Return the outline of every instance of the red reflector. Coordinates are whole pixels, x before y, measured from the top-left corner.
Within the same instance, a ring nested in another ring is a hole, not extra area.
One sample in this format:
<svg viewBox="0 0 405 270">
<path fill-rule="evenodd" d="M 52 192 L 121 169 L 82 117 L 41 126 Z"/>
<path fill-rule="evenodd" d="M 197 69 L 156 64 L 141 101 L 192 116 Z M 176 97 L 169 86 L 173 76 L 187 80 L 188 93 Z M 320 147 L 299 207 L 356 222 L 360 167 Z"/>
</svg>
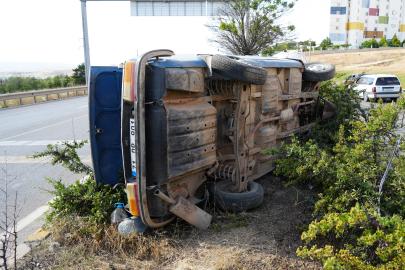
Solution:
<svg viewBox="0 0 405 270">
<path fill-rule="evenodd" d="M 376 92 L 376 87 L 373 87 L 372 90 L 372 92 Z"/>
<path fill-rule="evenodd" d="M 400 93 L 402 93 L 402 86 L 400 86 Z"/>
</svg>

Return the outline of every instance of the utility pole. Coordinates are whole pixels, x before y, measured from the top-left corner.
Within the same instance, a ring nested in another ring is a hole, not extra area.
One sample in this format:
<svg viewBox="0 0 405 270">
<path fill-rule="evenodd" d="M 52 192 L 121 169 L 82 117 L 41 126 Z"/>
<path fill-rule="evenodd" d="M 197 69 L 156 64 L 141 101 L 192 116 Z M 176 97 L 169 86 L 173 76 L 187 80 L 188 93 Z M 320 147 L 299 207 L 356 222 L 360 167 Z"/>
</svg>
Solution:
<svg viewBox="0 0 405 270">
<path fill-rule="evenodd" d="M 311 39 L 309 40 L 310 44 L 309 55 L 309 63 L 311 60 L 311 56 L 312 44 L 312 40 Z"/>
<path fill-rule="evenodd" d="M 88 79 L 89 81 L 90 71 L 90 64 L 89 45 L 88 34 L 87 17 L 86 4 L 86 0 L 80 0 L 81 2 L 82 15 L 83 35 L 83 42 L 85 61 L 85 75 L 86 85 L 88 86 L 89 84 Z"/>
</svg>

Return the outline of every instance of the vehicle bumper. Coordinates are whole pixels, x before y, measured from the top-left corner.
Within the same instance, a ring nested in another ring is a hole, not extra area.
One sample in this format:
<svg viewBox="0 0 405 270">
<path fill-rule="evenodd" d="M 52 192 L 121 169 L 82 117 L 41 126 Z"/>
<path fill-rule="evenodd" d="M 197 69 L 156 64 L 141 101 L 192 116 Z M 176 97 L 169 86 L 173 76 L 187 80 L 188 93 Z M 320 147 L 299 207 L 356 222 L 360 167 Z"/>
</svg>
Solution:
<svg viewBox="0 0 405 270">
<path fill-rule="evenodd" d="M 400 93 L 401 92 L 390 92 L 388 93 L 366 93 L 364 94 L 368 95 L 369 99 L 387 99 L 398 98 Z"/>
</svg>

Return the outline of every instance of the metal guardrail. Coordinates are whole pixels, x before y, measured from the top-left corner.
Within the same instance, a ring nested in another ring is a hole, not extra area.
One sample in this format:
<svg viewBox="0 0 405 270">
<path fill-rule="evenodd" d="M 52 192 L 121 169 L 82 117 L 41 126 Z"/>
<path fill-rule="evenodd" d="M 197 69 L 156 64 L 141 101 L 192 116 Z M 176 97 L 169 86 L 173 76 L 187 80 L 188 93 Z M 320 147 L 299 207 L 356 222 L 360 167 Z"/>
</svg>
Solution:
<svg viewBox="0 0 405 270">
<path fill-rule="evenodd" d="M 36 97 L 39 96 L 46 96 L 48 102 L 48 99 L 49 101 L 48 95 L 54 94 L 58 94 L 58 99 L 60 93 L 67 93 L 68 98 L 69 96 L 69 92 L 76 92 L 76 97 L 78 91 L 84 91 L 85 94 L 88 93 L 88 87 L 86 86 L 83 86 L 79 87 L 74 87 L 64 88 L 52 89 L 33 91 L 22 92 L 6 94 L 0 95 L 0 101 L 3 101 L 3 104 L 6 105 L 6 100 L 16 99 L 20 99 L 20 106 L 22 103 L 22 98 L 33 97 L 34 97 L 35 104 L 36 103 L 37 103 Z"/>
</svg>

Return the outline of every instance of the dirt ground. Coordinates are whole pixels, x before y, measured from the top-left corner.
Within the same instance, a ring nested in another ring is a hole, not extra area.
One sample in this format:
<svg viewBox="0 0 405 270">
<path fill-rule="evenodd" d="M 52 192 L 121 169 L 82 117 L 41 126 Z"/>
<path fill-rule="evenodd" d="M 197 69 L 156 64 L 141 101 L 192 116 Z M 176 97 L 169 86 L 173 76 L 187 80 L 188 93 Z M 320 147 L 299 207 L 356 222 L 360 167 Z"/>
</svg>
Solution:
<svg viewBox="0 0 405 270">
<path fill-rule="evenodd" d="M 279 178 L 270 173 L 257 180 L 264 188 L 264 201 L 261 206 L 253 210 L 241 213 L 222 213 L 209 204 L 206 210 L 213 215 L 213 220 L 209 228 L 204 231 L 198 230 L 179 218 L 171 224 L 156 230 L 148 229 L 143 236 L 139 236 L 142 240 L 155 241 L 154 246 L 159 245 L 165 248 L 154 248 L 149 244 L 143 244 L 150 250 L 148 256 L 132 255 L 115 255 L 102 249 L 95 251 L 83 245 L 83 241 L 61 241 L 61 248 L 55 252 L 49 252 L 49 244 L 57 238 L 52 236 L 33 249 L 32 255 L 28 254 L 24 258 L 29 264 L 41 266 L 49 269 L 214 269 L 322 269 L 321 263 L 302 259 L 296 256 L 296 249 L 304 243 L 300 240 L 302 229 L 313 219 L 311 215 L 314 209 L 313 202 L 317 193 L 305 186 L 284 188 L 285 183 Z"/>
<path fill-rule="evenodd" d="M 392 74 L 397 76 L 401 82 L 402 85 L 405 85 L 405 52 L 404 48 L 399 50 L 381 51 L 358 53 L 337 54 L 319 55 L 311 56 L 311 62 L 314 61 L 328 62 L 335 65 L 336 69 L 335 81 L 341 82 L 351 74 L 357 73 Z M 390 59 L 395 59 L 394 61 L 357 67 L 352 65 L 357 65 L 382 61 Z"/>
<path fill-rule="evenodd" d="M 311 56 L 311 62 L 318 61 L 328 62 L 336 66 L 337 70 L 338 69 L 349 66 L 370 63 L 392 59 L 398 59 L 405 56 L 405 49 L 398 49 L 400 50 L 378 51 L 365 52 L 347 53 L 343 53 L 320 55 L 315 55 Z"/>
</svg>

